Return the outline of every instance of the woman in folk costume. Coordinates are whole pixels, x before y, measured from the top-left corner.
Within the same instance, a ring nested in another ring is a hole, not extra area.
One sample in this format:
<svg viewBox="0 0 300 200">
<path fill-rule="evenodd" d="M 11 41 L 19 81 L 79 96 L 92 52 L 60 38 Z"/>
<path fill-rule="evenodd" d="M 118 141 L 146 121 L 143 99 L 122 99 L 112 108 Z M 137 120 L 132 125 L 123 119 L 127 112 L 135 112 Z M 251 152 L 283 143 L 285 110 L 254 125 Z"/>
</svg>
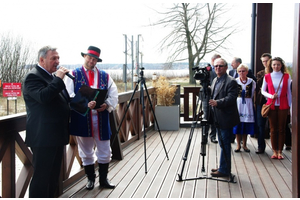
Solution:
<svg viewBox="0 0 300 200">
<path fill-rule="evenodd" d="M 254 109 L 253 104 L 253 98 L 256 85 L 255 81 L 247 76 L 248 72 L 248 66 L 244 64 L 240 64 L 237 69 L 237 74 L 238 72 L 239 76 L 236 80 L 238 84 L 238 92 L 237 105 L 239 113 L 240 119 L 240 123 L 236 126 L 233 129 L 233 133 L 236 134 L 237 146 L 237 147 L 234 152 L 240 152 L 241 146 L 241 140 L 243 143 L 243 148 L 245 152 L 250 152 L 250 151 L 247 147 L 247 140 L 248 134 L 253 135 L 254 135 L 255 119 Z"/>
<path fill-rule="evenodd" d="M 92 88 L 103 89 L 107 89 L 108 91 L 106 100 L 99 108 L 95 109 L 96 103 L 94 100 L 88 103 L 90 111 L 84 116 L 74 111 L 71 112 L 70 134 L 75 136 L 78 144 L 78 151 L 83 163 L 88 180 L 86 187 L 89 191 L 94 188 L 95 178 L 95 172 L 94 168 L 95 160 L 95 154 L 99 167 L 99 182 L 101 187 L 113 189 L 115 186 L 108 181 L 107 176 L 109 164 L 111 157 L 110 139 L 111 135 L 109 117 L 109 113 L 116 108 L 118 101 L 118 90 L 112 78 L 105 72 L 96 67 L 97 62 L 102 62 L 102 59 L 99 58 L 101 50 L 95 46 L 90 46 L 87 51 L 87 53 L 80 53 L 84 58 L 84 62 L 83 66 L 72 71 L 72 73 L 75 78 L 74 80 L 69 79 L 65 79 L 65 83 L 69 94 L 71 98 L 74 97 L 82 85 L 86 85 Z"/>
<path fill-rule="evenodd" d="M 287 72 L 287 68 L 284 61 L 280 57 L 276 57 L 269 60 L 266 68 L 266 72 L 261 90 L 262 95 L 268 98 L 266 105 L 272 104 L 269 113 L 268 117 L 270 126 L 271 143 L 273 151 L 272 159 L 283 159 L 282 152 L 285 140 L 286 128 L 286 122 L 289 111 L 291 104 L 292 99 L 290 86 L 291 84 L 291 77 Z"/>
</svg>

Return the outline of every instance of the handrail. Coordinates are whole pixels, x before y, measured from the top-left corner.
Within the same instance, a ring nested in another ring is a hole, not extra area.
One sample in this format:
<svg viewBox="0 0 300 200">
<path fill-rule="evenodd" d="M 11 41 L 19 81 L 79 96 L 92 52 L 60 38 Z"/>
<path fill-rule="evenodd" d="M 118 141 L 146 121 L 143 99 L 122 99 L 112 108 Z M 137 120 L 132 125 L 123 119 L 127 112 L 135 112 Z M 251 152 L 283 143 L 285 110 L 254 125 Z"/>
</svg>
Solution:
<svg viewBox="0 0 300 200">
<path fill-rule="evenodd" d="M 26 123 L 27 113 L 22 113 L 5 116 L 0 118 L 0 161 L 2 164 L 2 193 L 0 196 L 7 198 L 20 198 L 24 197 L 29 185 L 33 173 L 32 160 L 32 154 L 30 150 L 26 145 L 20 134 L 22 132 L 26 130 Z M 113 133 L 111 143 L 112 141 L 113 159 L 123 159 L 122 149 L 138 139 L 142 138 L 143 130 L 143 124 L 142 109 L 140 103 L 140 92 L 137 90 L 133 98 L 132 95 L 134 91 L 119 93 L 119 103 L 116 110 L 110 115 L 111 119 L 111 127 Z M 69 187 L 84 176 L 84 172 L 83 168 L 77 173 L 71 176 L 70 174 L 73 164 L 76 158 L 81 163 L 80 158 L 78 154 L 76 142 L 71 136 L 70 138 L 70 144 L 65 148 L 63 162 L 61 177 L 61 183 L 59 186 L 59 195 L 62 194 L 65 189 Z M 149 101 L 145 92 L 144 91 L 145 117 L 145 131 L 153 128 L 153 122 L 154 122 Z M 148 88 L 148 91 L 153 108 L 155 110 L 156 101 L 154 88 Z M 23 164 L 21 171 L 18 177 L 16 177 L 16 165 L 15 158 L 16 154 Z M 125 118 L 121 126 L 118 134 L 116 131 L 125 112 L 127 105 L 129 107 Z M 186 96 L 184 99 L 184 104 L 189 104 L 189 100 Z M 129 106 L 128 103 L 132 96 L 132 100 Z M 193 100 L 196 93 L 194 91 L 193 96 Z M 184 112 L 189 112 L 188 110 L 184 109 Z M 196 87 L 195 91 L 200 91 Z"/>
</svg>

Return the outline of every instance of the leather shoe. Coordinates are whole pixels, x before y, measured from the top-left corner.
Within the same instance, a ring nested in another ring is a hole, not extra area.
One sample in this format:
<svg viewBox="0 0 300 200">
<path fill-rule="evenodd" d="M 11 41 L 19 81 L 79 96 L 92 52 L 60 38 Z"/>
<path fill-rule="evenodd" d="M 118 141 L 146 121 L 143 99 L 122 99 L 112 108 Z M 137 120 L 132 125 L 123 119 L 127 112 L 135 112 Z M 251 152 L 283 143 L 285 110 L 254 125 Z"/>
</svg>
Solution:
<svg viewBox="0 0 300 200">
<path fill-rule="evenodd" d="M 211 169 L 211 172 L 217 172 L 218 170 L 218 168 L 213 168 L 215 169 Z"/>
<path fill-rule="evenodd" d="M 212 143 L 218 143 L 218 141 L 216 140 L 217 139 L 212 137 L 211 140 Z"/>
<path fill-rule="evenodd" d="M 104 188 L 113 189 L 115 188 L 115 185 L 111 183 L 110 182 L 107 178 L 106 180 L 100 180 L 100 188 Z"/>
<path fill-rule="evenodd" d="M 257 154 L 263 154 L 265 152 L 262 150 L 258 150 L 254 152 Z"/>
<path fill-rule="evenodd" d="M 88 190 L 92 190 L 94 187 L 95 180 L 92 180 L 88 179 L 86 186 L 87 191 Z"/>
<path fill-rule="evenodd" d="M 226 174 L 224 174 L 218 171 L 214 172 L 212 172 L 211 175 L 213 177 L 228 177 L 228 175 Z"/>
</svg>

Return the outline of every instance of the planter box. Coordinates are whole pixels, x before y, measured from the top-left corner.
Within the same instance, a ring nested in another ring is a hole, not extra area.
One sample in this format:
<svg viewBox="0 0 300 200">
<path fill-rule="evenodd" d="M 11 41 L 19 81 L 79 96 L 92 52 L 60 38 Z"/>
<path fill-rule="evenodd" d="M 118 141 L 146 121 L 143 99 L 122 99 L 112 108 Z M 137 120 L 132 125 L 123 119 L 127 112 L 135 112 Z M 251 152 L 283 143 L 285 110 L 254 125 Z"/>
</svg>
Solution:
<svg viewBox="0 0 300 200">
<path fill-rule="evenodd" d="M 179 130 L 180 122 L 180 114 L 179 105 L 165 106 L 160 106 L 156 105 L 155 108 L 155 113 L 157 120 L 157 122 L 161 131 L 165 130 L 167 131 L 172 130 L 176 131 Z M 155 128 L 157 131 L 157 127 L 155 122 Z"/>
</svg>

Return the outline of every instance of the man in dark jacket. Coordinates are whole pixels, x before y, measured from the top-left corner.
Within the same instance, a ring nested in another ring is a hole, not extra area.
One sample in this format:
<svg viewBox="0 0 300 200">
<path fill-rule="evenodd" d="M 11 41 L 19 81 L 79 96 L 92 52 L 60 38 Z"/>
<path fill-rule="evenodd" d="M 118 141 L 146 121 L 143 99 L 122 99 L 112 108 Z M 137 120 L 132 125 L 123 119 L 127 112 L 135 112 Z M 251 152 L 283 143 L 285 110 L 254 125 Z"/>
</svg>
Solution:
<svg viewBox="0 0 300 200">
<path fill-rule="evenodd" d="M 229 71 L 229 75 L 235 78 L 238 78 L 239 76 L 237 72 L 237 67 L 242 63 L 242 59 L 237 57 L 234 57 L 231 63 L 231 65 L 233 69 Z M 251 69 L 249 69 L 248 72 L 247 77 L 251 78 L 256 82 L 257 79 L 256 78 L 253 73 Z"/>
<path fill-rule="evenodd" d="M 33 159 L 32 159 L 34 170 L 33 176 L 29 188 L 29 197 L 34 198 L 39 198 L 43 197 L 48 198 L 53 198 L 57 188 L 62 161 L 64 145 L 68 144 L 69 140 L 69 133 L 68 129 L 69 119 L 69 101 L 68 96 L 63 94 L 63 90 L 65 90 L 65 85 L 62 79 L 63 79 L 68 70 L 62 67 L 57 70 L 57 67 L 59 63 L 59 56 L 55 48 L 48 46 L 41 48 L 38 54 L 38 63 L 25 77 L 23 85 L 23 94 L 26 106 L 27 113 L 26 136 L 25 143 L 30 147 L 33 154 Z M 56 76 L 51 75 L 56 71 Z"/>
<path fill-rule="evenodd" d="M 226 73 L 228 66 L 227 62 L 223 58 L 219 58 L 215 60 L 214 65 L 217 76 L 213 81 L 212 86 L 212 99 L 208 102 L 213 108 L 215 123 L 217 128 L 218 134 L 219 143 L 221 148 L 220 160 L 220 164 L 218 169 L 212 169 L 211 177 L 227 177 L 231 175 L 231 144 L 232 128 L 240 122 L 238 110 L 236 101 L 238 94 L 237 83 L 235 79 Z"/>
<path fill-rule="evenodd" d="M 256 77 L 257 77 L 256 92 L 255 101 L 257 116 L 258 135 L 257 136 L 258 145 L 258 149 L 256 152 L 257 154 L 261 154 L 265 152 L 266 145 L 265 140 L 265 127 L 267 119 L 268 118 L 263 118 L 261 114 L 262 105 L 267 102 L 266 98 L 261 94 L 261 89 L 263 81 L 265 74 L 265 69 L 258 71 Z M 267 62 L 272 58 L 271 54 L 267 53 L 264 53 L 260 58 L 264 67 L 267 67 Z"/>
</svg>

